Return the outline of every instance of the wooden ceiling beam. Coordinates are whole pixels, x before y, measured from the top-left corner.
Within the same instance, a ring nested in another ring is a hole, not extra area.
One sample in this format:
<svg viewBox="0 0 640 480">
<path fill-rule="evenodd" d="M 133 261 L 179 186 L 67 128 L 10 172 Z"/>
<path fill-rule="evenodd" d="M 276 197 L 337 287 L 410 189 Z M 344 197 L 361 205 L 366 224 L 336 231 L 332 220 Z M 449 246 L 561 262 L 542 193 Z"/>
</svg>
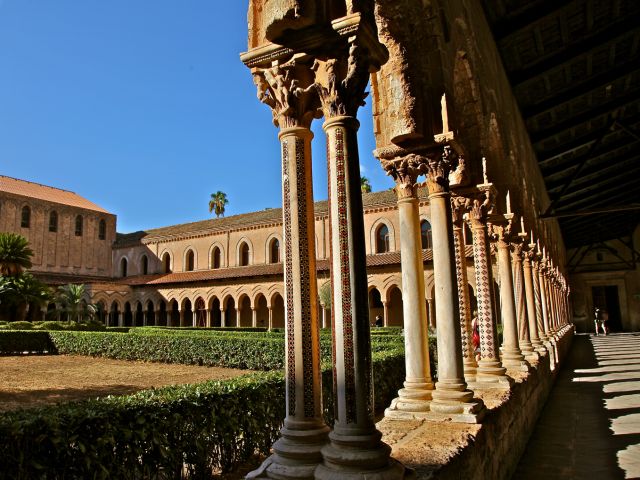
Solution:
<svg viewBox="0 0 640 480">
<path fill-rule="evenodd" d="M 510 15 L 506 15 L 492 25 L 492 32 L 497 42 L 525 28 L 529 28 L 535 23 L 545 18 L 555 14 L 560 10 L 572 2 L 574 0 L 557 0 L 553 1 L 528 2 L 528 8 L 521 9 Z"/>
<path fill-rule="evenodd" d="M 611 193 L 619 191 L 621 188 L 637 186 L 638 180 L 636 176 L 632 178 L 628 178 L 627 181 L 620 184 L 619 180 L 616 178 L 613 186 L 608 186 L 611 182 L 600 182 L 593 187 L 595 188 L 588 190 L 584 189 L 583 195 L 578 195 L 578 192 L 571 195 L 573 197 L 571 201 L 564 201 L 565 197 L 558 203 L 563 209 L 567 209 L 570 207 L 574 209 L 579 205 L 587 204 L 587 208 L 591 207 L 596 202 L 600 199 L 609 198 Z M 626 195 L 629 196 L 629 192 L 627 190 Z M 607 184 L 607 188 L 602 188 Z"/>
<path fill-rule="evenodd" d="M 604 160 L 595 164 L 591 162 L 588 169 L 586 168 L 572 180 L 572 187 L 576 186 L 592 180 L 598 180 L 603 175 L 615 174 L 617 170 L 626 175 L 622 169 L 638 164 L 640 160 L 640 152 L 635 155 L 630 156 L 626 154 L 614 156 L 614 155 L 607 156 Z M 552 181 L 545 177 L 545 181 L 548 193 L 552 196 L 560 188 L 564 185 L 567 179 L 561 179 Z M 603 155 L 599 155 L 592 158 L 598 158 Z M 576 167 L 575 163 L 573 166 Z"/>
<path fill-rule="evenodd" d="M 589 35 L 578 38 L 549 55 L 540 57 L 537 61 L 530 62 L 525 67 L 507 72 L 514 89 L 520 85 L 534 78 L 545 75 L 549 71 L 582 55 L 591 54 L 594 49 L 602 48 L 602 45 L 609 43 L 616 43 L 627 36 L 638 34 L 637 26 L 640 21 L 640 10 L 631 14 L 613 21 L 604 28 Z"/>
</svg>

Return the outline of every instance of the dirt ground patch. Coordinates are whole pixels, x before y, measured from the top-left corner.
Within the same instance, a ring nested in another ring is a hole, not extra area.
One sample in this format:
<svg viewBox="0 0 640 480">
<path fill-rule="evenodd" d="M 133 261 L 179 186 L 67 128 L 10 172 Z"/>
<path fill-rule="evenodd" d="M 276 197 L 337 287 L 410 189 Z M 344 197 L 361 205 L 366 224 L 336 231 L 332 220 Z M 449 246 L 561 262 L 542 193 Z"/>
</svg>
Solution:
<svg viewBox="0 0 640 480">
<path fill-rule="evenodd" d="M 149 388 L 177 384 L 199 383 L 208 380 L 219 380 L 228 379 L 250 373 L 246 370 L 224 368 L 126 361 L 79 356 L 60 355 L 42 356 L 12 356 L 0 357 L 0 412 L 18 408 L 49 404 L 65 401 L 79 400 L 109 395 L 122 395 Z"/>
</svg>

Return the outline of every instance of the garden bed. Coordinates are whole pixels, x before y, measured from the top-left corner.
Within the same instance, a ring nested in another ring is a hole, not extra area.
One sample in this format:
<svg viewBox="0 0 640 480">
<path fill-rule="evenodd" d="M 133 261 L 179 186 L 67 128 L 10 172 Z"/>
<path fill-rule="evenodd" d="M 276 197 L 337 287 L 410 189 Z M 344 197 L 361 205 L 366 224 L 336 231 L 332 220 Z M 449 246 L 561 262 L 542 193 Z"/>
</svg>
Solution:
<svg viewBox="0 0 640 480">
<path fill-rule="evenodd" d="M 199 383 L 208 380 L 224 380 L 246 374 L 247 370 L 213 367 L 204 367 L 188 365 L 171 365 L 147 362 L 129 361 L 67 355 L 51 355 L 47 356 L 0 356 L 0 369 L 2 376 L 0 383 L 0 412 L 23 407 L 39 406 L 64 401 L 81 400 L 109 395 L 119 395 L 128 394 L 145 389 L 177 384 Z"/>
</svg>

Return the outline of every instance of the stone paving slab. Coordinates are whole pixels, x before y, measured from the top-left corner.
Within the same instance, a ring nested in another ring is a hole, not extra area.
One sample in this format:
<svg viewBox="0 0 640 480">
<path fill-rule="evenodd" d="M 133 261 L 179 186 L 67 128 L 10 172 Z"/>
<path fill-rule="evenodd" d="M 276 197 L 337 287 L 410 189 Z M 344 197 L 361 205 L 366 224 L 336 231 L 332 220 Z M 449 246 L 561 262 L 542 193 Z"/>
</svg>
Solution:
<svg viewBox="0 0 640 480">
<path fill-rule="evenodd" d="M 513 480 L 554 479 L 625 479 L 640 478 L 640 333 L 628 334 L 612 334 L 607 336 L 577 335 L 572 348 L 561 371 L 514 475 Z"/>
</svg>

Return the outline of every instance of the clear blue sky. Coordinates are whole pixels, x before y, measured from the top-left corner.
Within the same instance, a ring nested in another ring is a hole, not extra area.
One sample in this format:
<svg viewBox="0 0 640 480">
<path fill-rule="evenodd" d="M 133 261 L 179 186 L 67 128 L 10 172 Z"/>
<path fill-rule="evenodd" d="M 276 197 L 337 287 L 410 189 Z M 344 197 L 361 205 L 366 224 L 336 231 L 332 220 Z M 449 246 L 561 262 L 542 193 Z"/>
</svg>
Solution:
<svg viewBox="0 0 640 480">
<path fill-rule="evenodd" d="M 270 110 L 258 102 L 249 71 L 239 60 L 239 52 L 246 50 L 246 0 L 0 0 L 0 174 L 42 183 L 74 191 L 118 215 L 118 231 L 125 232 L 210 218 L 207 207 L 210 193 L 221 190 L 229 196 L 227 216 L 281 205 L 280 162 L 276 128 L 272 125 Z M 361 110 L 360 156 L 364 175 L 368 176 L 375 191 L 393 186 L 371 154 L 374 145 L 369 104 Z M 314 123 L 314 194 L 317 200 L 327 198 L 325 151 L 321 120 Z"/>
</svg>

